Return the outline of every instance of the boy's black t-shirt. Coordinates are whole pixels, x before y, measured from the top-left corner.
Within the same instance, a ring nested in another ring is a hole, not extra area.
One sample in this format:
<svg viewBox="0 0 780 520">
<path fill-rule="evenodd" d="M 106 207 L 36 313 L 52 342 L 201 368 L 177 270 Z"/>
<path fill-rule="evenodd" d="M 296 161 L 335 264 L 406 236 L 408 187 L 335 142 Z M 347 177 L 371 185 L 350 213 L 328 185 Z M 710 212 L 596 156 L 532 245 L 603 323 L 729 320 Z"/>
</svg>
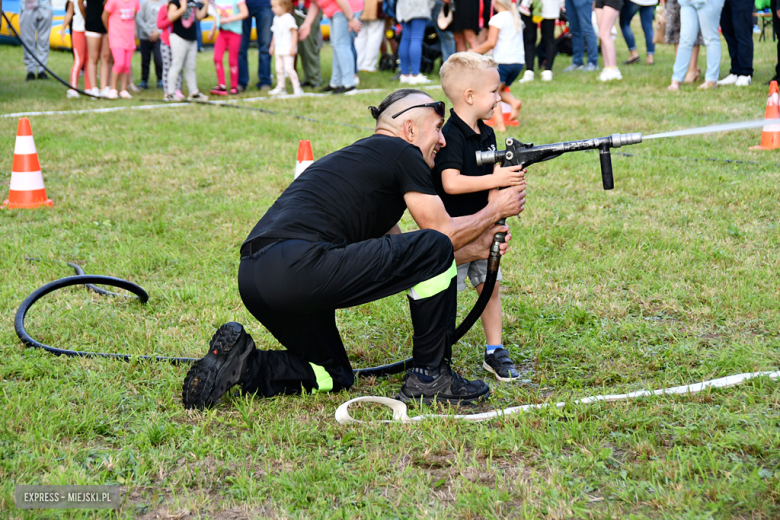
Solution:
<svg viewBox="0 0 780 520">
<path fill-rule="evenodd" d="M 381 135 L 373 135 L 318 160 L 308 167 L 281 195 L 255 226 L 245 243 L 259 237 L 298 239 L 344 245 L 380 237 L 389 231 L 401 218 L 406 208 L 404 194 L 412 191 L 436 196 L 429 168 L 419 148 L 400 138 Z"/>
<path fill-rule="evenodd" d="M 447 169 L 455 169 L 460 171 L 461 175 L 474 176 L 480 176 L 492 174 L 494 165 L 488 164 L 478 167 L 476 163 L 476 151 L 496 150 L 496 139 L 494 131 L 482 121 L 478 120 L 479 135 L 475 132 L 451 109 L 449 118 L 442 130 L 447 145 L 438 152 L 432 176 L 436 190 L 443 202 L 450 216 L 455 217 L 475 214 L 488 205 L 488 191 L 451 195 L 445 192 L 442 185 L 442 172 Z"/>
<path fill-rule="evenodd" d="M 183 39 L 190 41 L 197 41 L 196 16 L 196 9 L 199 10 L 203 8 L 203 3 L 197 2 L 197 7 L 195 8 L 191 5 L 187 8 L 182 16 L 173 23 L 172 28 L 172 32 Z M 174 6 L 178 9 L 181 5 L 179 0 L 170 0 L 169 4 Z"/>
</svg>

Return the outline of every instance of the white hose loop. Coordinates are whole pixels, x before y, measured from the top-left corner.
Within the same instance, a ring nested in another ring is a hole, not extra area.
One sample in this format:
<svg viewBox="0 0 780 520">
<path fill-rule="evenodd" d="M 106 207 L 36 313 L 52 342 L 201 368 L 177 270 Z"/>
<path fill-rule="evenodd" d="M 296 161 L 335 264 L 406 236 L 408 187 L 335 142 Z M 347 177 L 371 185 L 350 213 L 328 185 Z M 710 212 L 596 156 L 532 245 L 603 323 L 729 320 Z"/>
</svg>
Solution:
<svg viewBox="0 0 780 520">
<path fill-rule="evenodd" d="M 391 398 L 374 396 L 365 396 L 352 399 L 339 406 L 335 414 L 336 419 L 340 424 L 374 422 L 389 423 L 396 422 L 411 423 L 434 418 L 449 418 L 472 421 L 482 421 L 501 416 L 505 416 L 550 406 L 546 403 L 525 405 L 476 414 L 460 415 L 426 414 L 410 418 L 407 413 L 407 406 L 402 402 Z M 773 380 L 780 380 L 780 371 L 772 372 L 759 372 L 739 374 L 689 385 L 660 389 L 654 391 L 642 390 L 624 394 L 600 395 L 582 398 L 573 403 L 588 404 L 599 401 L 611 402 L 634 399 L 640 397 L 669 394 L 693 394 L 698 393 L 708 388 L 725 388 L 738 385 L 750 379 L 758 377 L 767 377 Z M 366 402 L 382 404 L 393 410 L 393 420 L 369 421 L 362 421 L 352 418 L 348 411 L 350 405 L 359 402 Z M 558 408 L 565 406 L 565 402 L 560 402 L 553 405 Z"/>
</svg>

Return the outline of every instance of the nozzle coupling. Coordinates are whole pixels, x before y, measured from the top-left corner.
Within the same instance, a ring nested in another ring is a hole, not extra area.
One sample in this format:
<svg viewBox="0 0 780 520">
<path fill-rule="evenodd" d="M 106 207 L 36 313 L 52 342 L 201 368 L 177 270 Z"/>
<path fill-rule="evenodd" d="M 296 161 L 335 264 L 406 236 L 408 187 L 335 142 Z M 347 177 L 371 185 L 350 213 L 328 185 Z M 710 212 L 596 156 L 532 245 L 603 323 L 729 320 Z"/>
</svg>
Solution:
<svg viewBox="0 0 780 520">
<path fill-rule="evenodd" d="M 631 133 L 629 134 L 613 134 L 611 137 L 611 146 L 616 148 L 621 146 L 628 145 L 637 144 L 642 142 L 642 133 Z"/>
<path fill-rule="evenodd" d="M 478 167 L 487 164 L 495 164 L 501 162 L 506 158 L 510 162 L 512 159 L 513 155 L 511 151 L 507 152 L 507 150 L 491 150 L 487 151 L 476 151 L 476 162 Z M 507 157 L 507 153 L 510 155 Z"/>
</svg>

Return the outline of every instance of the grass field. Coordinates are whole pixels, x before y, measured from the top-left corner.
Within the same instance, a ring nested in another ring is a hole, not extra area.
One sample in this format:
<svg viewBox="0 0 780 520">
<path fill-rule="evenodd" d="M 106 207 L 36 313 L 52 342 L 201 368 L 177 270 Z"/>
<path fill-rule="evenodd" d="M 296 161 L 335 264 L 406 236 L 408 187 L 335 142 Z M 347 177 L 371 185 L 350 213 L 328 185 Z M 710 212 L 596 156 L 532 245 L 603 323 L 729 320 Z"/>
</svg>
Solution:
<svg viewBox="0 0 780 520">
<path fill-rule="evenodd" d="M 192 105 L 154 110 L 30 116 L 52 210 L 0 211 L 0 377 L 0 518 L 219 518 L 739 518 L 780 518 L 780 385 L 760 378 L 739 387 L 686 396 L 550 408 L 474 425 L 443 418 L 413 425 L 339 425 L 333 418 L 338 404 L 359 395 L 394 396 L 402 376 L 358 381 L 350 392 L 260 400 L 229 396 L 216 409 L 202 413 L 182 410 L 180 389 L 187 367 L 157 363 L 61 358 L 21 346 L 13 331 L 13 316 L 22 299 L 42 284 L 73 273 L 58 260 L 78 261 L 88 273 L 128 278 L 150 292 L 149 304 L 97 296 L 75 287 L 47 296 L 31 310 L 26 326 L 33 336 L 53 346 L 92 351 L 201 357 L 215 328 L 229 319 L 243 322 L 261 348 L 281 348 L 243 307 L 237 289 L 238 247 L 257 220 L 292 180 L 298 139 L 311 139 L 316 159 L 371 133 L 329 122 L 372 127 L 366 106 L 377 103 L 393 88 L 389 73 L 362 74 L 360 87 L 389 90 L 349 96 L 239 102 L 277 114 Z M 591 395 L 675 386 L 780 366 L 780 218 L 780 153 L 747 150 L 760 141 L 760 129 L 647 142 L 613 155 L 616 189 L 602 191 L 596 153 L 571 154 L 529 168 L 528 204 L 521 219 L 512 219 L 513 247 L 503 262 L 504 341 L 530 382 L 492 384 L 491 408 L 566 401 Z M 512 90 L 523 99 L 522 125 L 504 135 L 539 144 L 628 132 L 650 133 L 764 117 L 767 82 L 774 68 L 774 45 L 757 41 L 755 85 L 700 93 L 690 86 L 667 93 L 674 50 L 659 45 L 656 66 L 623 67 L 624 81 L 602 86 L 593 75 L 560 73 L 569 57 L 556 60 L 554 82 L 517 85 Z M 404 294 L 339 313 L 340 328 L 355 366 L 371 366 L 408 356 L 412 331 Z M 146 101 L 65 100 L 64 89 L 53 81 L 25 83 L 20 47 L 1 47 L 0 114 L 150 104 Z M 124 503 L 119 511 L 26 511 L 14 509 L 14 484 L 121 484 Z M 487 377 L 481 367 L 484 337 L 478 325 L 455 348 L 455 368 L 468 377 Z M 17 120 L 0 118 L 0 195 L 7 195 Z M 204 91 L 216 81 L 209 51 L 198 56 L 198 82 Z M 67 76 L 71 56 L 54 52 L 50 67 Z M 358 408 L 360 418 L 390 418 L 383 408 Z M 463 317 L 476 298 L 472 290 L 460 295 L 459 312 Z M 324 78 L 329 77 L 329 49 L 323 50 Z M 721 77 L 729 70 L 725 41 Z M 621 39 L 618 60 L 628 57 Z M 137 97 L 162 98 L 159 90 Z M 407 215 L 402 227 L 415 228 Z"/>
</svg>

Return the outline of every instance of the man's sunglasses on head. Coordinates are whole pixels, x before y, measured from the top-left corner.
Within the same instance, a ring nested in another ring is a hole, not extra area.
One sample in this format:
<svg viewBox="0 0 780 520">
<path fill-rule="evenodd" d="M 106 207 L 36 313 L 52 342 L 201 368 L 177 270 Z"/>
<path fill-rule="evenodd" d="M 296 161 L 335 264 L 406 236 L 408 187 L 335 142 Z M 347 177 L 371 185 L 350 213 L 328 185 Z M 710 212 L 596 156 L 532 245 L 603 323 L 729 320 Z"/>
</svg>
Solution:
<svg viewBox="0 0 780 520">
<path fill-rule="evenodd" d="M 409 107 L 399 112 L 392 116 L 392 119 L 395 119 L 402 114 L 410 110 L 417 108 L 424 108 L 428 107 L 433 108 L 440 117 L 444 118 L 446 113 L 445 110 L 445 103 L 441 101 L 429 103 L 424 104 L 416 105 Z"/>
</svg>

